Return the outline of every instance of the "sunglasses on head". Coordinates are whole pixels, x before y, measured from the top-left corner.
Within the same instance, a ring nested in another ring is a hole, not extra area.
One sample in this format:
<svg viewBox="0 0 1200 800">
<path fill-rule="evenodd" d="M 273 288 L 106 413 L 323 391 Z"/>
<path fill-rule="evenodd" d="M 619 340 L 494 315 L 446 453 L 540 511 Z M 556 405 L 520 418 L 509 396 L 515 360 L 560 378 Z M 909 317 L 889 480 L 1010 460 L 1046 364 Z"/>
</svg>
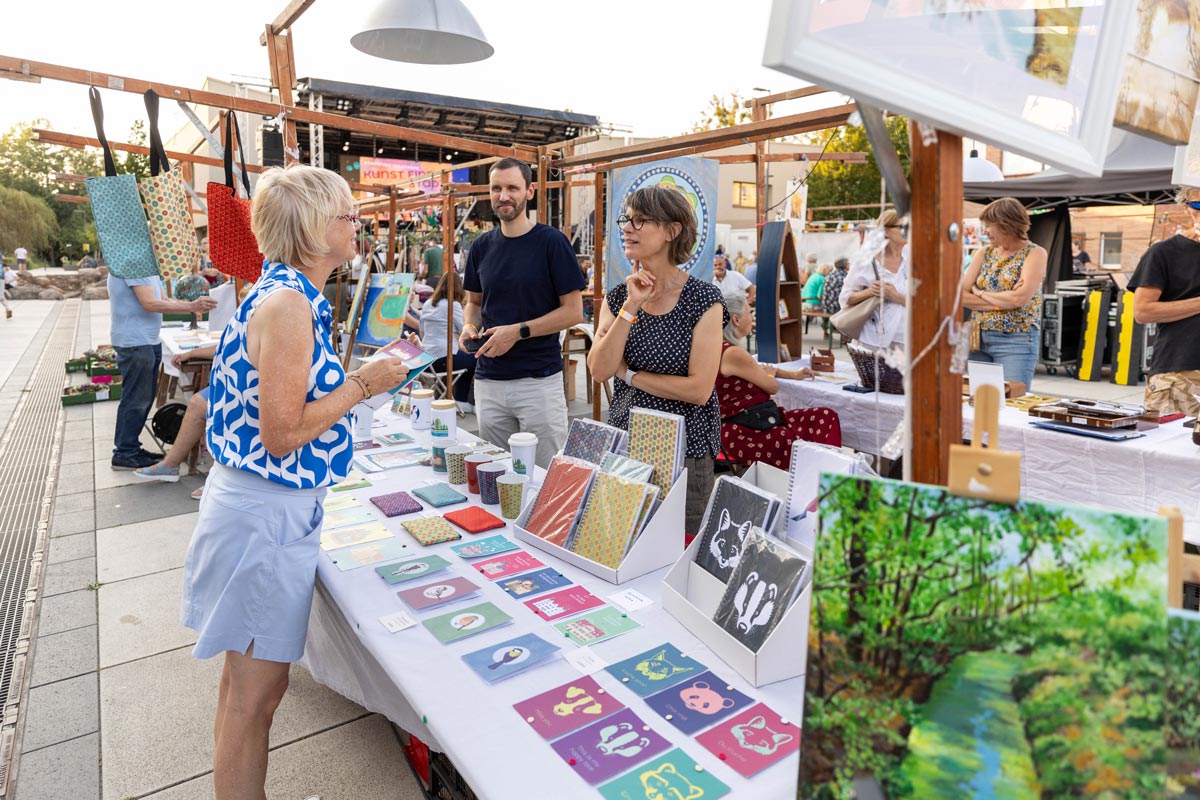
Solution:
<svg viewBox="0 0 1200 800">
<path fill-rule="evenodd" d="M 1187 203 L 1186 204 L 1188 207 L 1194 210 L 1200 210 L 1200 200 L 1194 200 Z"/>
</svg>

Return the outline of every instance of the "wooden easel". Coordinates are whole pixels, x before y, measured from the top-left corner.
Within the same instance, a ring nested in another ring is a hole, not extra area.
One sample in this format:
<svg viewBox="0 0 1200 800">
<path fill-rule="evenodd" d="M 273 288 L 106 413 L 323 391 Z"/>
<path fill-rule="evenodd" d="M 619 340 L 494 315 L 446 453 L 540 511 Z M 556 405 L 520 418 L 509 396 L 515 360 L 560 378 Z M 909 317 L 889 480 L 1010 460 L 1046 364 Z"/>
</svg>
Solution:
<svg viewBox="0 0 1200 800">
<path fill-rule="evenodd" d="M 1166 517 L 1168 526 L 1168 607 L 1178 609 L 1183 608 L 1184 588 L 1185 583 L 1200 584 L 1200 556 L 1186 553 L 1183 532 L 1183 517 L 1178 507 L 1164 506 L 1159 508 L 1159 514 Z"/>
<path fill-rule="evenodd" d="M 1019 500 L 1021 476 L 1021 453 L 998 450 L 998 439 L 1000 398 L 998 390 L 992 385 L 980 386 L 976 391 L 972 441 L 970 445 L 951 444 L 949 452 L 948 487 L 953 494 L 1003 503 L 1014 503 Z M 986 433 L 988 446 L 984 447 L 984 433 Z"/>
</svg>

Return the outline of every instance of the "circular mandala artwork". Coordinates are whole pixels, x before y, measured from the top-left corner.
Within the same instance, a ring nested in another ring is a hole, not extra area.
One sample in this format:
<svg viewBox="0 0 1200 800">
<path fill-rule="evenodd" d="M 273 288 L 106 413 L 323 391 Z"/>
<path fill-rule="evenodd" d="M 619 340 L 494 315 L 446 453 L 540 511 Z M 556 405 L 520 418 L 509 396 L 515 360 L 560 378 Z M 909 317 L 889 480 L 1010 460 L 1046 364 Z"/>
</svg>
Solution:
<svg viewBox="0 0 1200 800">
<path fill-rule="evenodd" d="M 665 165 L 659 165 L 647 169 L 633 181 L 617 208 L 623 209 L 630 195 L 635 191 L 646 186 L 660 186 L 678 191 L 687 199 L 696 217 L 697 225 L 697 239 L 688 261 L 679 268 L 691 271 L 704 251 L 709 239 L 709 220 L 711 212 L 704 193 L 691 176 L 677 167 Z"/>
</svg>

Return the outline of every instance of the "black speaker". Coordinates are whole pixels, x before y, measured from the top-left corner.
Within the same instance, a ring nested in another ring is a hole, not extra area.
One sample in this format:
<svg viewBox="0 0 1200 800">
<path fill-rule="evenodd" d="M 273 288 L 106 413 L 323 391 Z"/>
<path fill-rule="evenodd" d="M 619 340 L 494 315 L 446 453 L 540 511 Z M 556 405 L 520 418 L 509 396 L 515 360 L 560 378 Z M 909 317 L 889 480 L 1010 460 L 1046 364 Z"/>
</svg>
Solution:
<svg viewBox="0 0 1200 800">
<path fill-rule="evenodd" d="M 284 166 L 283 135 L 281 131 L 269 128 L 260 128 L 257 133 L 258 137 L 258 147 L 260 154 L 261 163 L 264 167 L 275 166 Z"/>
</svg>

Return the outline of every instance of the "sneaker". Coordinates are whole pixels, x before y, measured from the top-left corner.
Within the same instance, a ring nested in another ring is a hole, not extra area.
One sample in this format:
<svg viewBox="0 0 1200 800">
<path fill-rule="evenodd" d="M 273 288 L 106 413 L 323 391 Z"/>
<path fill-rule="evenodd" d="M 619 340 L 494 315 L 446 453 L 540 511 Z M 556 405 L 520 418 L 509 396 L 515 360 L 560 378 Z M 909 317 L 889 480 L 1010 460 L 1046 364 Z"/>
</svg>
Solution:
<svg viewBox="0 0 1200 800">
<path fill-rule="evenodd" d="M 138 478 L 149 480 L 156 480 L 171 483 L 179 482 L 180 476 L 180 468 L 164 466 L 160 461 L 151 466 L 134 470 L 134 476 Z"/>
<path fill-rule="evenodd" d="M 111 468 L 116 471 L 132 471 L 152 466 L 157 463 L 161 459 L 151 459 L 148 454 L 139 453 L 132 456 L 127 456 L 113 455 L 111 462 Z"/>
</svg>

